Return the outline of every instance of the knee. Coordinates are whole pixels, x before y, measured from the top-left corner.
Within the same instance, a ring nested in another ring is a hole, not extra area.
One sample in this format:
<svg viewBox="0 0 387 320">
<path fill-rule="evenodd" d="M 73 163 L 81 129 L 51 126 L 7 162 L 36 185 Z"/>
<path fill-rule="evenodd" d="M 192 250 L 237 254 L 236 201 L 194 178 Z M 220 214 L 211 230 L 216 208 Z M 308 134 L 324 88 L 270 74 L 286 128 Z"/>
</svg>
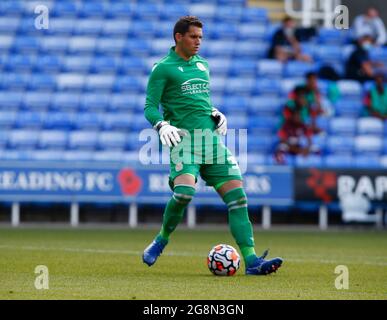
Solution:
<svg viewBox="0 0 387 320">
<path fill-rule="evenodd" d="M 195 194 L 196 188 L 195 190 L 195 186 L 185 185 L 175 185 L 174 189 L 173 198 L 178 204 L 182 205 L 187 206 L 193 198 Z"/>
<path fill-rule="evenodd" d="M 247 197 L 245 192 L 243 188 L 239 187 L 241 188 L 236 188 L 227 192 L 223 198 L 224 201 L 227 205 L 230 211 L 244 207 L 247 207 Z"/>
</svg>

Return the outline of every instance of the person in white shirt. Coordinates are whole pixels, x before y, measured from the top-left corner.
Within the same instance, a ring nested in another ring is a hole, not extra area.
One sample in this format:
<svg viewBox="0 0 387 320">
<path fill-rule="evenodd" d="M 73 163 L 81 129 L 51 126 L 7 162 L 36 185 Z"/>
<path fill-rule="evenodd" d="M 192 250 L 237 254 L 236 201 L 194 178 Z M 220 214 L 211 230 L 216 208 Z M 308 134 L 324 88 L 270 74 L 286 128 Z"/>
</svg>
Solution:
<svg viewBox="0 0 387 320">
<path fill-rule="evenodd" d="M 353 26 L 354 40 L 356 41 L 365 35 L 371 35 L 374 40 L 374 45 L 379 46 L 383 46 L 387 43 L 387 39 L 386 30 L 383 20 L 379 17 L 379 13 L 377 9 L 373 7 L 369 7 L 365 14 L 357 16 L 354 21 Z"/>
</svg>

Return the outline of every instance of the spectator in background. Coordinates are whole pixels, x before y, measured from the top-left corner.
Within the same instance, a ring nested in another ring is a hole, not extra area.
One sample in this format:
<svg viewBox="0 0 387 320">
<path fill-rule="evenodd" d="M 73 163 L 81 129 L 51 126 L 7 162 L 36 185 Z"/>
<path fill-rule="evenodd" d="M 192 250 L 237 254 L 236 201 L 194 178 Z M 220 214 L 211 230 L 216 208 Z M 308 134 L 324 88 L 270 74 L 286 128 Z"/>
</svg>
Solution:
<svg viewBox="0 0 387 320">
<path fill-rule="evenodd" d="M 369 35 L 363 35 L 357 42 L 355 50 L 351 54 L 348 59 L 346 63 L 346 78 L 348 79 L 357 80 L 363 83 L 366 81 L 372 80 L 376 72 L 376 68 L 380 68 L 383 67 L 383 63 L 372 61 L 369 54 L 369 51 L 372 47 L 372 37 Z"/>
<path fill-rule="evenodd" d="M 379 13 L 377 9 L 373 7 L 367 9 L 365 14 L 357 16 L 354 21 L 353 25 L 354 39 L 356 41 L 360 39 L 365 35 L 370 35 L 372 39 L 373 45 L 381 46 L 385 45 L 387 41 L 386 30 L 385 26 L 382 20 L 379 16 Z"/>
<path fill-rule="evenodd" d="M 287 104 L 283 110 L 282 121 L 278 134 L 280 141 L 276 151 L 275 152 L 275 158 L 277 162 L 284 165 L 285 161 L 284 154 L 297 155 L 302 155 L 306 156 L 311 152 L 312 142 L 311 138 L 313 134 L 313 130 L 305 122 L 305 115 L 307 111 L 307 103 L 306 96 L 307 92 L 304 86 L 298 86 L 294 91 L 294 96 L 293 100 L 294 104 Z"/>
<path fill-rule="evenodd" d="M 298 60 L 308 62 L 312 61 L 311 57 L 307 55 L 302 53 L 300 42 L 298 38 L 297 34 L 305 34 L 298 31 L 295 21 L 290 17 L 285 17 L 282 23 L 282 27 L 278 30 L 274 34 L 268 56 L 271 59 L 275 59 L 280 61 L 285 62 L 289 60 Z"/>
<path fill-rule="evenodd" d="M 370 90 L 367 94 L 365 98 L 366 114 L 369 116 L 373 116 L 379 118 L 383 120 L 387 120 L 387 87 L 385 83 L 385 76 L 382 74 L 377 74 L 375 77 L 375 84 Z"/>
</svg>

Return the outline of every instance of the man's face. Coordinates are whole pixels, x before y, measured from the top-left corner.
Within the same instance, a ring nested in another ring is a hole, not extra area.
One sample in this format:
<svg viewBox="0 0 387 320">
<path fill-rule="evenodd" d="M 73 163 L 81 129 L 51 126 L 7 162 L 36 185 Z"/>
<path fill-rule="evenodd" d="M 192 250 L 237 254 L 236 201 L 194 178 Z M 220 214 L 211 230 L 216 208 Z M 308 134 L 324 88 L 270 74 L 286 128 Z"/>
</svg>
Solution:
<svg viewBox="0 0 387 320">
<path fill-rule="evenodd" d="M 307 81 L 307 84 L 308 88 L 312 89 L 313 90 L 317 90 L 318 88 L 318 84 L 317 77 L 315 76 L 310 76 Z"/>
<path fill-rule="evenodd" d="M 379 16 L 379 14 L 377 10 L 373 8 L 370 8 L 367 12 L 367 16 L 372 19 L 373 18 L 375 18 Z"/>
<path fill-rule="evenodd" d="M 202 28 L 201 28 L 194 26 L 190 26 L 189 30 L 183 35 L 179 33 L 176 34 L 175 39 L 176 37 L 176 42 L 177 44 L 185 54 L 187 56 L 192 56 L 198 53 L 202 40 L 203 35 Z"/>
</svg>

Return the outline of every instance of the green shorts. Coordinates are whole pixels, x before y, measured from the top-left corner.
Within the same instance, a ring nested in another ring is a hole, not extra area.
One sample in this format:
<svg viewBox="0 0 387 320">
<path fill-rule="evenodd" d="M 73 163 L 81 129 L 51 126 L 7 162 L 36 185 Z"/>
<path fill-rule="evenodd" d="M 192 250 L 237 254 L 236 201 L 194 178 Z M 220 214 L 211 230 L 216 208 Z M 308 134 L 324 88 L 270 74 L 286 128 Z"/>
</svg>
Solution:
<svg viewBox="0 0 387 320">
<path fill-rule="evenodd" d="M 180 144 L 180 148 L 175 147 L 171 149 L 170 158 L 170 169 L 169 184 L 172 190 L 173 188 L 173 182 L 175 178 L 183 174 L 189 174 L 195 177 L 195 182 L 197 181 L 198 175 L 205 181 L 207 186 L 214 186 L 230 180 L 243 180 L 240 169 L 236 160 L 229 149 L 224 144 L 221 140 L 216 140 L 213 144 L 209 145 L 190 148 L 184 149 Z"/>
</svg>

